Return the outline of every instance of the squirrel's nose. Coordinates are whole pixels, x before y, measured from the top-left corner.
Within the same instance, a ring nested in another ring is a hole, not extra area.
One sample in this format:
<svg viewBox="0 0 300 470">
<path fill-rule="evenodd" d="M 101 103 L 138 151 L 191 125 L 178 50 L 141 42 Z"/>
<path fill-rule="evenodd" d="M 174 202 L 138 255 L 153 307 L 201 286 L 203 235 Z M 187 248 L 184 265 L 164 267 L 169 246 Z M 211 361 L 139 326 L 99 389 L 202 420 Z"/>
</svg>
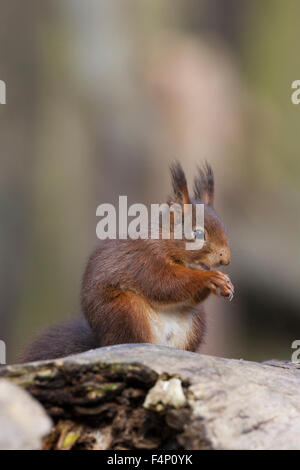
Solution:
<svg viewBox="0 0 300 470">
<path fill-rule="evenodd" d="M 228 249 L 222 248 L 220 251 L 219 255 L 220 257 L 220 264 L 223 265 L 229 265 L 230 263 L 230 253 Z"/>
</svg>

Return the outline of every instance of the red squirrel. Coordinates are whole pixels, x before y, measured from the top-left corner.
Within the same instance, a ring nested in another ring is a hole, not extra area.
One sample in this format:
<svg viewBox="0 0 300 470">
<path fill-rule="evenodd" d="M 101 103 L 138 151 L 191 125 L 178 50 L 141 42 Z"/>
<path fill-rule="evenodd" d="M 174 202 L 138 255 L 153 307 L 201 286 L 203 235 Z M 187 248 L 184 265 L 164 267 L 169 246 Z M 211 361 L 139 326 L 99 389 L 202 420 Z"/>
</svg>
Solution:
<svg viewBox="0 0 300 470">
<path fill-rule="evenodd" d="M 190 351 L 196 351 L 203 341 L 206 323 L 203 302 L 211 293 L 232 299 L 234 288 L 228 276 L 216 269 L 222 265 L 228 265 L 230 261 L 230 249 L 224 225 L 213 208 L 214 196 L 214 176 L 211 168 L 207 163 L 197 174 L 194 184 L 194 196 L 190 197 L 184 171 L 178 162 L 171 166 L 173 197 L 167 202 L 181 205 L 184 217 L 185 204 L 204 204 L 204 217 L 205 223 L 201 234 L 204 240 L 203 248 L 196 250 L 187 250 L 185 244 L 186 240 L 172 238 L 172 224 L 170 239 L 107 239 L 102 241 L 89 258 L 82 280 L 81 297 L 82 317 L 51 328 L 35 340 L 23 354 L 22 361 L 49 359 L 85 351 L 93 348 L 124 343 L 150 343 L 169 346 Z M 193 227 L 195 239 L 199 231 L 198 227 Z"/>
</svg>

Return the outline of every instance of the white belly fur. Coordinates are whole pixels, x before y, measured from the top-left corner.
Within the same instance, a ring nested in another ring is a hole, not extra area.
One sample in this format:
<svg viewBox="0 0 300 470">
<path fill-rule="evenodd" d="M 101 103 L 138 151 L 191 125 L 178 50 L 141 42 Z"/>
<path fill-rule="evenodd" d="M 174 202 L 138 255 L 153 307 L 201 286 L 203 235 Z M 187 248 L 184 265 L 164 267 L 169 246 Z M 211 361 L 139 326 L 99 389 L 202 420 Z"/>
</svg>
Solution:
<svg viewBox="0 0 300 470">
<path fill-rule="evenodd" d="M 184 304 L 167 306 L 157 309 L 152 309 L 150 316 L 150 323 L 152 332 L 153 340 L 155 344 L 163 345 L 178 348 L 184 348 L 187 342 L 189 334 L 191 330 L 193 321 L 193 314 L 190 306 Z"/>
</svg>

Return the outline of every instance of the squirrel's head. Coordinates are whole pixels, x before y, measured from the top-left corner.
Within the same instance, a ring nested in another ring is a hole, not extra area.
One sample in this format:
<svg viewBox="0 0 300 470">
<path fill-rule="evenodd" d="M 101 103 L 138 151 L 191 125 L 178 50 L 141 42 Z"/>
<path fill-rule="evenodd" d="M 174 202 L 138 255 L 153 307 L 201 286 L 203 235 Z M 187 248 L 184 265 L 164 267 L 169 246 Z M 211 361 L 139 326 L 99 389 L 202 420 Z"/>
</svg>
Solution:
<svg viewBox="0 0 300 470">
<path fill-rule="evenodd" d="M 204 167 L 198 169 L 198 173 L 194 181 L 194 192 L 193 197 L 190 197 L 184 171 L 179 163 L 176 163 L 171 166 L 171 172 L 173 191 L 173 197 L 169 200 L 169 204 L 178 204 L 182 207 L 183 223 L 185 217 L 191 217 L 192 232 L 191 239 L 175 240 L 177 247 L 175 258 L 187 266 L 194 269 L 208 269 L 222 265 L 228 265 L 230 262 L 230 252 L 228 240 L 224 225 L 213 208 L 214 196 L 214 176 L 211 167 L 206 163 Z M 197 226 L 196 217 L 196 204 L 204 204 L 204 226 Z M 184 247 L 187 241 L 191 243 L 195 242 L 200 239 L 204 242 L 201 249 L 185 249 Z"/>
</svg>

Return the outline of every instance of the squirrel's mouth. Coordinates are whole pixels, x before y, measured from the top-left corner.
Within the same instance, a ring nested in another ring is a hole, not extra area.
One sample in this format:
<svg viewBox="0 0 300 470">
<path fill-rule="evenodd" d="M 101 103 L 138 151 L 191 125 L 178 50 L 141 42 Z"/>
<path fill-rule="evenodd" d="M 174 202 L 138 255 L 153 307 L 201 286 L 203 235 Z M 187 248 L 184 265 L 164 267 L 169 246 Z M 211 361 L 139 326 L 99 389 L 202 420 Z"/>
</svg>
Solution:
<svg viewBox="0 0 300 470">
<path fill-rule="evenodd" d="M 209 266 L 202 262 L 194 261 L 196 262 L 190 263 L 186 263 L 186 266 L 191 269 L 200 270 L 210 270 L 210 266 Z"/>
<path fill-rule="evenodd" d="M 205 270 L 210 270 L 210 267 L 204 263 L 200 262 L 199 263 L 200 269 Z"/>
</svg>

